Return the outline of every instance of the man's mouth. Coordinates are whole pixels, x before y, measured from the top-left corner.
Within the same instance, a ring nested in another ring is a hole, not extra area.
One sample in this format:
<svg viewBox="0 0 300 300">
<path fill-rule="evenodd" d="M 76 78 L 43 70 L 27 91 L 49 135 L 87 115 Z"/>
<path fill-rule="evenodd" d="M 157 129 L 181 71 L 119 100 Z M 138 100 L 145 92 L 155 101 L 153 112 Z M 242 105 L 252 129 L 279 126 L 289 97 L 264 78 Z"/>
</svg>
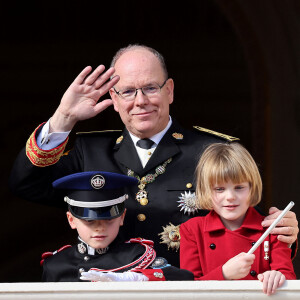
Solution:
<svg viewBox="0 0 300 300">
<path fill-rule="evenodd" d="M 146 116 L 152 113 L 152 111 L 148 111 L 146 112 L 142 112 L 134 113 L 131 115 L 138 116 Z"/>
</svg>

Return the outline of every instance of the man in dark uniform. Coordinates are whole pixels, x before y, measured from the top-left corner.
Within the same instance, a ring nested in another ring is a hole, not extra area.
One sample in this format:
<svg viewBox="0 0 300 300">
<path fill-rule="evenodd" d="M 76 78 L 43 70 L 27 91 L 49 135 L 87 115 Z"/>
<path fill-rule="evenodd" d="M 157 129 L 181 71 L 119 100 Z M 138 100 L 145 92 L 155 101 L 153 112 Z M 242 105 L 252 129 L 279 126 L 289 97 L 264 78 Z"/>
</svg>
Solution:
<svg viewBox="0 0 300 300">
<path fill-rule="evenodd" d="M 126 174 L 137 178 L 140 182 L 128 191 L 131 199 L 127 202 L 128 214 L 122 230 L 126 237 L 141 236 L 154 241 L 157 251 L 173 265 L 178 266 L 178 251 L 180 238 L 177 226 L 189 218 L 203 212 L 196 211 L 194 204 L 194 173 L 196 164 L 205 146 L 213 142 L 229 142 L 237 139 L 198 127 L 191 131 L 183 129 L 178 123 L 169 116 L 169 107 L 173 100 L 174 82 L 168 75 L 163 57 L 156 50 L 143 46 L 134 45 L 120 50 L 114 57 L 111 68 L 104 72 L 104 66 L 100 66 L 92 72 L 91 67 L 86 67 L 73 82 L 65 93 L 57 110 L 48 122 L 37 129 L 28 140 L 26 147 L 17 158 L 11 176 L 11 188 L 18 195 L 31 201 L 55 203 L 55 196 L 51 184 L 53 180 L 71 173 L 98 169 Z M 69 133 L 78 121 L 94 117 L 112 104 L 126 126 L 123 132 L 108 131 L 78 134 L 74 149 L 67 155 L 62 155 L 67 142 Z M 274 232 L 283 241 L 290 244 L 296 240 L 298 231 L 297 221 L 294 213 L 290 212 L 284 220 L 284 227 L 277 227 Z M 280 212 L 274 207 L 263 225 L 268 227 Z M 97 101 L 109 90 L 112 99 Z"/>
<path fill-rule="evenodd" d="M 175 280 L 194 280 L 191 272 L 167 265 L 162 264 L 163 258 L 157 258 L 152 241 L 136 238 L 125 241 L 118 236 L 119 228 L 123 225 L 126 211 L 125 206 L 125 201 L 129 197 L 124 192 L 124 187 L 138 183 L 135 178 L 115 173 L 91 171 L 76 173 L 60 178 L 53 183 L 54 188 L 61 189 L 66 193 L 64 199 L 68 204 L 69 210 L 67 214 L 68 221 L 72 229 L 76 229 L 78 233 L 78 244 L 72 247 L 65 246 L 52 256 L 47 253 L 43 255 L 43 281 L 80 281 L 80 279 L 89 280 L 92 275 L 93 280 L 107 280 L 107 275 L 109 280 L 122 281 Z"/>
</svg>

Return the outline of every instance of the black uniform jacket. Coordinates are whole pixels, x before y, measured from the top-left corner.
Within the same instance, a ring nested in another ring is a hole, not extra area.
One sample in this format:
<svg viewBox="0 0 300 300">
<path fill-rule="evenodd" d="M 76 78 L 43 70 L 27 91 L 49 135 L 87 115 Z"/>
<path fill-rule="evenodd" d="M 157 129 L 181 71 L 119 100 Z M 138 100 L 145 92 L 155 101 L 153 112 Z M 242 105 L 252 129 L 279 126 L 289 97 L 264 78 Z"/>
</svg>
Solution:
<svg viewBox="0 0 300 300">
<path fill-rule="evenodd" d="M 196 130 L 184 130 L 175 120 L 162 139 L 144 169 L 143 168 L 131 138 L 127 130 L 121 131 L 109 131 L 78 134 L 73 148 L 68 155 L 63 155 L 56 164 L 46 167 L 35 167 L 27 157 L 24 148 L 20 153 L 15 162 L 10 179 L 10 186 L 13 192 L 20 197 L 32 201 L 54 205 L 63 205 L 63 195 L 53 190 L 51 183 L 58 178 L 73 173 L 85 171 L 104 171 L 128 174 L 128 168 L 141 178 L 148 174 L 155 174 L 157 168 L 170 158 L 173 160 L 165 166 L 165 172 L 157 176 L 153 182 L 146 185 L 146 190 L 148 194 L 149 203 L 143 206 L 135 198 L 139 186 L 132 187 L 128 190 L 129 198 L 126 202 L 127 212 L 124 225 L 121 229 L 126 240 L 133 236 L 142 237 L 154 241 L 154 246 L 159 255 L 166 258 L 171 265 L 179 266 L 179 253 L 172 243 L 162 244 L 159 235 L 168 224 L 178 225 L 203 212 L 192 214 L 185 213 L 179 206 L 179 198 L 186 192 L 194 192 L 195 188 L 194 177 L 195 168 L 200 155 L 208 144 L 215 142 L 225 142 L 225 139 L 213 134 Z"/>
<path fill-rule="evenodd" d="M 67 248 L 45 259 L 43 263 L 43 271 L 42 280 L 50 282 L 75 282 L 80 281 L 80 274 L 85 271 L 95 268 L 105 271 L 123 272 L 131 270 L 137 266 L 143 264 L 142 257 L 149 256 L 155 257 L 155 252 L 149 255 L 149 253 L 141 243 L 130 243 L 122 242 L 117 238 L 109 247 L 108 251 L 102 254 L 88 255 L 82 248 L 83 243 L 79 241 L 79 243 L 73 247 Z M 149 270 L 139 270 L 151 280 L 193 280 L 194 276 L 191 272 L 171 266 L 165 266 L 160 269 L 151 269 L 151 263 L 147 269 Z M 79 251 L 81 248 L 81 254 Z M 148 255 L 143 254 L 148 253 Z M 137 263 L 132 263 L 137 261 Z"/>
</svg>

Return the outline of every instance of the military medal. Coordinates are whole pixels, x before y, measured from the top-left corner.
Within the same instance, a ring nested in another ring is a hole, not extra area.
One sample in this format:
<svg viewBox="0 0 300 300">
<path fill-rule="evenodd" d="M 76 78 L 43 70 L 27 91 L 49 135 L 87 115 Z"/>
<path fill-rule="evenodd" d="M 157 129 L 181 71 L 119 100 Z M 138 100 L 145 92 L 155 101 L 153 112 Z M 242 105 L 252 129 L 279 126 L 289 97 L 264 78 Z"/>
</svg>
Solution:
<svg viewBox="0 0 300 300">
<path fill-rule="evenodd" d="M 176 226 L 171 223 L 165 227 L 163 227 L 163 232 L 159 233 L 159 235 L 162 241 L 159 243 L 167 244 L 169 251 L 169 248 L 178 251 L 178 250 L 180 246 L 180 234 L 179 229 L 180 225 L 178 225 Z"/>
<path fill-rule="evenodd" d="M 161 269 L 165 267 L 170 266 L 165 258 L 161 257 L 156 257 L 154 261 L 150 267 L 153 269 Z"/>
<path fill-rule="evenodd" d="M 136 199 L 140 204 L 144 206 L 148 204 L 147 191 L 145 189 L 145 184 L 140 183 L 138 186 L 139 190 L 136 195 Z"/>
<path fill-rule="evenodd" d="M 137 175 L 130 169 L 128 169 L 128 173 L 127 171 L 128 176 L 134 177 L 138 179 L 139 180 L 139 184 L 138 186 L 139 190 L 136 194 L 136 199 L 140 204 L 144 206 L 148 204 L 149 200 L 148 199 L 148 193 L 145 189 L 147 184 L 154 182 L 156 178 L 157 177 L 162 174 L 165 173 L 167 164 L 171 162 L 173 158 L 170 158 L 162 164 L 157 167 L 156 166 L 155 172 L 154 174 L 150 174 L 150 173 L 141 178 Z"/>
<path fill-rule="evenodd" d="M 264 259 L 267 260 L 269 259 L 269 254 L 268 256 L 269 252 L 269 243 L 270 242 L 266 241 L 264 243 L 264 250 L 265 254 Z"/>
<path fill-rule="evenodd" d="M 197 207 L 196 198 L 196 196 L 194 192 L 192 194 L 190 191 L 186 192 L 185 190 L 184 195 L 182 192 L 180 197 L 179 195 L 179 203 L 178 207 L 182 208 L 180 210 L 181 212 L 183 209 L 185 214 L 186 212 L 189 216 L 191 213 L 194 214 L 198 211 L 199 207 Z"/>
</svg>

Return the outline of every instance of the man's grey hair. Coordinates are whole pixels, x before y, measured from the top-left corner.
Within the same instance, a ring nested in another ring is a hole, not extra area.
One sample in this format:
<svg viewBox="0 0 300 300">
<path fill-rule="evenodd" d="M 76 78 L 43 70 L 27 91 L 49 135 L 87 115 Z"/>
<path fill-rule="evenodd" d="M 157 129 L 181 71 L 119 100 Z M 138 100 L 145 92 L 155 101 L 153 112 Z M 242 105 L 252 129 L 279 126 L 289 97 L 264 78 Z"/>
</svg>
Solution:
<svg viewBox="0 0 300 300">
<path fill-rule="evenodd" d="M 148 51 L 155 55 L 158 59 L 160 63 L 166 79 L 168 78 L 168 72 L 166 67 L 165 60 L 161 53 L 160 53 L 156 50 L 150 47 L 144 45 L 136 44 L 131 44 L 127 46 L 119 49 L 114 56 L 111 62 L 111 63 L 110 67 L 114 67 L 117 61 L 124 53 L 134 50 L 139 49 L 143 49 Z"/>
</svg>

